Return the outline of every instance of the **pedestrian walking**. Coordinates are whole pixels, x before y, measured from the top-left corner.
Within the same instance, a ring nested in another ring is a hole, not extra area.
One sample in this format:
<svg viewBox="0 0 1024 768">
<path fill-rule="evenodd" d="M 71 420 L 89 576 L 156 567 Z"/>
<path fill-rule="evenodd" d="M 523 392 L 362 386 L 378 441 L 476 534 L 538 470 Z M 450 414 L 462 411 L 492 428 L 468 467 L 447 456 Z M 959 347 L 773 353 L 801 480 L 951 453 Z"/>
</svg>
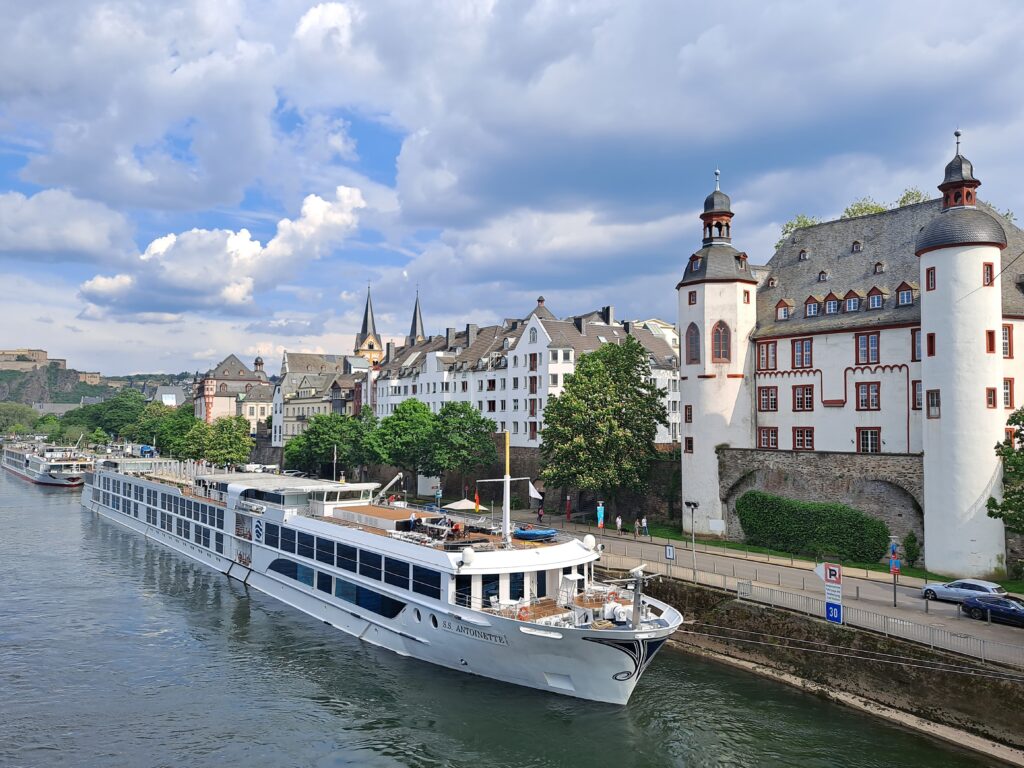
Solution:
<svg viewBox="0 0 1024 768">
<path fill-rule="evenodd" d="M 621 515 L 617 515 L 615 521 L 618 535 L 621 536 L 622 534 L 622 519 Z"/>
<path fill-rule="evenodd" d="M 648 524 L 646 516 L 643 516 L 641 523 L 643 536 L 649 537 Z"/>
<path fill-rule="evenodd" d="M 634 522 L 634 530 L 633 528 L 634 539 L 636 539 L 639 534 L 640 530 L 640 517 L 636 515 Z"/>
<path fill-rule="evenodd" d="M 537 512 L 537 520 L 538 524 L 543 524 L 544 510 L 543 505 L 539 505 Z"/>
</svg>

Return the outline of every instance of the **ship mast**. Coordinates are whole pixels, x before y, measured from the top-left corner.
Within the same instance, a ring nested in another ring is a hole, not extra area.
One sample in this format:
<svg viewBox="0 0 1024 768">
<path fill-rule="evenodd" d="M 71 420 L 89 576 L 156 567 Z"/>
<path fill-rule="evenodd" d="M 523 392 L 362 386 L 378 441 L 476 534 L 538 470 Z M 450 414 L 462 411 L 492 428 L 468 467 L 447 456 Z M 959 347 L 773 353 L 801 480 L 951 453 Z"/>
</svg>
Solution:
<svg viewBox="0 0 1024 768">
<path fill-rule="evenodd" d="M 511 481 L 510 472 L 510 433 L 506 430 L 504 434 L 505 440 L 505 472 L 503 478 L 502 530 L 503 545 L 507 548 L 511 548 L 511 534 L 510 485 Z"/>
</svg>

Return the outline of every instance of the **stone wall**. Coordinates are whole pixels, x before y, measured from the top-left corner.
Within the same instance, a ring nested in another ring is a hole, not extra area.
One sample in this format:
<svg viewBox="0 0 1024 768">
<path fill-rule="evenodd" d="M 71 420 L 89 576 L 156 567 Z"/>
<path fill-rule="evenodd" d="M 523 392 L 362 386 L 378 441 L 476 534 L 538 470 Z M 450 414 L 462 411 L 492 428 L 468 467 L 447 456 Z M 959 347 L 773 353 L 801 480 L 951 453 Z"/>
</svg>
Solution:
<svg viewBox="0 0 1024 768">
<path fill-rule="evenodd" d="M 901 538 L 912 530 L 923 545 L 923 462 L 921 454 L 865 454 L 838 452 L 802 452 L 720 448 L 718 452 L 720 491 L 727 520 L 727 538 L 743 540 L 743 531 L 735 511 L 735 501 L 748 490 L 757 490 L 803 501 L 833 501 L 850 506 L 885 522 L 893 535 Z"/>
</svg>

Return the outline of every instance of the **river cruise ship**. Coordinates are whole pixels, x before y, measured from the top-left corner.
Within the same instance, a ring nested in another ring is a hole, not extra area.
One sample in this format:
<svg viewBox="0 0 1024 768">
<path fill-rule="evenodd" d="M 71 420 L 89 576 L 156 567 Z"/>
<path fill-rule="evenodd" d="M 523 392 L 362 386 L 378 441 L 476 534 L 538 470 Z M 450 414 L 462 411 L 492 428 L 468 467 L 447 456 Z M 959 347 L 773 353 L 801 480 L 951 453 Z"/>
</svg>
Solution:
<svg viewBox="0 0 1024 768">
<path fill-rule="evenodd" d="M 79 487 L 83 485 L 86 472 L 93 468 L 93 459 L 72 447 L 45 446 L 26 444 L 5 444 L 3 448 L 2 461 L 4 468 L 34 483 L 44 485 L 66 487 Z"/>
<path fill-rule="evenodd" d="M 210 473 L 163 459 L 121 458 L 101 461 L 88 477 L 82 506 L 261 591 L 340 630 L 404 656 L 506 682 L 602 702 L 625 704 L 654 655 L 682 621 L 679 611 L 642 593 L 645 579 L 641 568 L 622 581 L 603 583 L 594 578 L 594 564 L 602 554 L 592 535 L 580 540 L 559 532 L 511 531 L 506 513 L 500 526 L 472 515 L 459 518 L 434 511 L 385 502 L 377 483 L 342 483 L 274 474 Z"/>
</svg>

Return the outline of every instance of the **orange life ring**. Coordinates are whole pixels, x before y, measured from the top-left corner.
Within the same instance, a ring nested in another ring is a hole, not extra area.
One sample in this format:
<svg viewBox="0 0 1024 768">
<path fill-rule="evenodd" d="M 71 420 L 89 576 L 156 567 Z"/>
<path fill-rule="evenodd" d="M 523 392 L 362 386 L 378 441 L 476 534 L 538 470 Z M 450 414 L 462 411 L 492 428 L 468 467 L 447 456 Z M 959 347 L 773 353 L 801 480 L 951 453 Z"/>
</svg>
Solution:
<svg viewBox="0 0 1024 768">
<path fill-rule="evenodd" d="M 614 602 L 618 600 L 618 595 L 617 591 L 613 590 L 608 593 L 607 600 L 609 602 Z"/>
<path fill-rule="evenodd" d="M 521 621 L 527 621 L 530 616 L 530 612 L 528 606 L 521 606 L 517 613 L 517 619 Z"/>
</svg>

